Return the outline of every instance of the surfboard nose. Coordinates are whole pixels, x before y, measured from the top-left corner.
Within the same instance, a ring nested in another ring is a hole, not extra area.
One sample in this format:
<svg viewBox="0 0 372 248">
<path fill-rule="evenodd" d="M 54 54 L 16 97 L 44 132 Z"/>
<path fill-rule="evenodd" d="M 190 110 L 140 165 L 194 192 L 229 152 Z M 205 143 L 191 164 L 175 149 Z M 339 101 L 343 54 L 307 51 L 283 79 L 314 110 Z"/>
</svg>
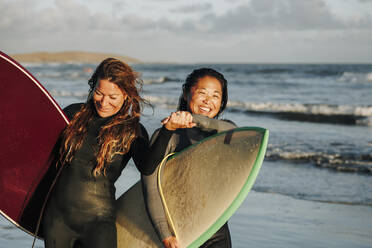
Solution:
<svg viewBox="0 0 372 248">
<path fill-rule="evenodd" d="M 160 182 L 166 204 L 175 227 L 178 239 L 182 247 L 198 247 L 214 234 L 232 215 L 239 207 L 249 192 L 261 167 L 266 150 L 269 133 L 267 129 L 256 127 L 243 127 L 213 135 L 187 148 L 171 157 L 164 166 Z M 142 195 L 141 183 L 139 182 L 120 197 L 117 202 L 117 215 L 118 247 L 163 247 L 155 231 L 147 214 Z"/>
<path fill-rule="evenodd" d="M 267 145 L 269 133 L 267 129 L 256 127 L 242 127 L 223 132 L 207 138 L 198 144 L 184 150 L 169 160 L 164 169 L 161 186 L 164 192 L 164 197 L 170 213 L 174 222 L 174 226 L 180 242 L 183 246 L 197 247 L 215 233 L 231 216 L 238 208 L 249 192 L 257 176 L 263 161 Z M 178 169 L 181 165 L 182 170 Z"/>
</svg>

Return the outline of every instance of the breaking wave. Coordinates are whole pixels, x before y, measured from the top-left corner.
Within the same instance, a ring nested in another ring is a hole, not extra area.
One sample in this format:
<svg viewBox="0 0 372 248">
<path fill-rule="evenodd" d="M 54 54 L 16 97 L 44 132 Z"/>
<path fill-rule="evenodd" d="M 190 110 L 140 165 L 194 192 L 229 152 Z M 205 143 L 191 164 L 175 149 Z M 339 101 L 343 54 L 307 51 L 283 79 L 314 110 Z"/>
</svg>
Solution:
<svg viewBox="0 0 372 248">
<path fill-rule="evenodd" d="M 155 84 L 162 84 L 167 82 L 178 81 L 180 80 L 178 79 L 172 78 L 164 76 L 162 77 L 161 77 L 154 79 L 143 79 L 143 83 L 146 85 Z"/>
<path fill-rule="evenodd" d="M 281 160 L 289 161 L 295 163 L 310 163 L 320 168 L 326 168 L 331 169 L 336 171 L 347 172 L 353 172 L 367 174 L 372 175 L 372 154 L 352 154 L 354 153 L 346 154 L 334 154 L 322 152 L 312 152 L 290 151 L 285 151 L 279 148 L 268 148 L 265 159 L 272 161 L 276 161 Z"/>
<path fill-rule="evenodd" d="M 358 83 L 372 83 L 372 72 L 367 73 L 353 72 L 344 72 L 338 80 L 339 82 Z"/>
<path fill-rule="evenodd" d="M 232 112 L 244 112 L 248 114 L 269 115 L 277 118 L 296 121 L 301 121 L 323 123 L 354 125 L 372 126 L 372 106 L 362 106 L 340 105 L 316 104 L 302 104 L 298 103 L 294 104 L 288 103 L 274 103 L 270 102 L 262 103 L 258 103 L 233 101 L 228 104 L 228 106 Z"/>
<path fill-rule="evenodd" d="M 76 98 L 80 100 L 83 99 L 85 100 L 88 95 L 88 93 L 87 92 L 83 92 L 77 91 L 76 92 L 63 90 L 50 90 L 49 92 L 52 96 L 56 98 L 59 97 L 71 97 Z"/>
</svg>

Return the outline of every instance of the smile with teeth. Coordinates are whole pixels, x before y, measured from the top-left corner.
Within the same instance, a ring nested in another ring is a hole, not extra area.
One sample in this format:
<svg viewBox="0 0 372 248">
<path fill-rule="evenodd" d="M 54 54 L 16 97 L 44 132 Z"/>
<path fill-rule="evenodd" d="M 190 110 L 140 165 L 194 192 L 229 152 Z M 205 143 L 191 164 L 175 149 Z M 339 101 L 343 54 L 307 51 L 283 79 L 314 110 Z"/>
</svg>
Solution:
<svg viewBox="0 0 372 248">
<path fill-rule="evenodd" d="M 207 107 L 199 107 L 200 110 L 204 112 L 210 112 L 211 110 L 211 108 Z"/>
</svg>

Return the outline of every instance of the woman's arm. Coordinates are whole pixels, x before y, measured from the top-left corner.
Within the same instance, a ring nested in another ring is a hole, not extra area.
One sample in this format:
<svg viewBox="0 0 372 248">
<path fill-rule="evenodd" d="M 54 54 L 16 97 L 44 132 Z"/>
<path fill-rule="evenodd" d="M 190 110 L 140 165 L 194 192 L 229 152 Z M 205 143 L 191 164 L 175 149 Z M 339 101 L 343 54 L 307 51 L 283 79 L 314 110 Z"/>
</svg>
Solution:
<svg viewBox="0 0 372 248">
<path fill-rule="evenodd" d="M 167 220 L 159 192 L 158 184 L 157 182 L 158 168 L 152 174 L 148 175 L 142 175 L 141 178 L 143 188 L 143 192 L 146 205 L 147 211 L 154 226 L 155 230 L 162 241 L 168 237 L 172 236 L 171 232 L 169 228 Z"/>
<path fill-rule="evenodd" d="M 204 131 L 215 131 L 220 132 L 235 128 L 237 126 L 233 122 L 226 120 L 222 120 L 210 118 L 209 117 L 197 114 L 192 114 L 186 111 L 177 111 L 179 112 L 172 113 L 169 117 L 165 118 L 162 122 L 167 129 L 171 130 L 175 130 L 181 128 L 187 128 L 198 127 Z"/>
<path fill-rule="evenodd" d="M 151 138 L 149 150 L 146 156 L 144 164 L 145 169 L 143 174 L 148 175 L 153 173 L 158 165 L 167 154 L 174 151 L 175 147 L 175 139 L 170 144 L 170 140 L 175 130 L 182 128 L 190 128 L 196 126 L 196 124 L 192 122 L 192 117 L 190 113 L 185 111 L 181 111 L 173 113 L 162 121 L 163 127 L 155 131 Z"/>
<path fill-rule="evenodd" d="M 170 131 L 163 127 L 155 131 L 151 138 L 148 150 L 144 155 L 143 153 L 143 170 L 142 174 L 144 175 L 148 175 L 153 174 L 159 164 L 167 153 L 169 152 L 169 141 L 174 131 Z"/>
<path fill-rule="evenodd" d="M 198 127 L 204 131 L 211 131 L 215 130 L 218 132 L 220 132 L 232 129 L 236 127 L 236 126 L 233 122 L 226 120 L 213 119 L 205 116 L 196 114 L 192 114 L 193 118 L 193 122 L 197 124 L 197 128 Z"/>
<path fill-rule="evenodd" d="M 136 167 L 142 173 L 149 173 L 147 170 L 146 163 L 145 165 L 146 159 L 146 155 L 148 154 L 149 150 L 149 137 L 147 132 L 145 128 L 142 124 L 138 124 L 140 125 L 140 132 L 138 136 L 133 142 L 131 145 L 130 150 L 131 157 L 132 157 Z"/>
<path fill-rule="evenodd" d="M 148 174 L 142 174 L 141 178 L 143 189 L 144 197 L 148 214 L 149 214 L 150 218 L 159 237 L 163 242 L 166 247 L 179 247 L 176 239 L 172 236 L 167 220 L 159 192 L 157 180 L 158 172 L 158 166 L 163 158 L 167 155 L 166 154 L 173 151 L 171 144 L 171 138 L 174 132 L 168 130 L 163 126 L 162 128 L 155 131 L 151 139 L 150 144 L 150 150 L 149 155 L 146 162 L 148 169 L 152 173 Z"/>
</svg>

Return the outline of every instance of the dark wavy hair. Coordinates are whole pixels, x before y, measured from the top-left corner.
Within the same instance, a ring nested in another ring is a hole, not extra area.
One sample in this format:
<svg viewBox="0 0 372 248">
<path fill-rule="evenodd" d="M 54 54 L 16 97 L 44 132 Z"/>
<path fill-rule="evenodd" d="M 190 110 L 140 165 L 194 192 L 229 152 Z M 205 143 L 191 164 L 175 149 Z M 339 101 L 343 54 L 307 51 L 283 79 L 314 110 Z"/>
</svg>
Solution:
<svg viewBox="0 0 372 248">
<path fill-rule="evenodd" d="M 220 82 L 222 90 L 222 94 L 221 105 L 220 109 L 216 116 L 213 118 L 218 118 L 219 115 L 225 110 L 228 99 L 228 91 L 227 87 L 228 83 L 227 81 L 222 74 L 215 70 L 211 68 L 198 68 L 200 69 L 195 69 L 193 72 L 188 75 L 185 82 L 182 86 L 182 93 L 179 99 L 177 110 L 184 111 L 188 111 L 188 106 L 187 97 L 190 92 L 192 87 L 197 84 L 199 80 L 205 77 L 212 77 L 216 79 Z"/>
<path fill-rule="evenodd" d="M 90 87 L 88 97 L 86 103 L 82 105 L 81 109 L 76 113 L 71 121 L 62 134 L 62 142 L 59 152 L 59 164 L 62 165 L 71 162 L 76 151 L 80 149 L 83 141 L 87 133 L 87 127 L 89 123 L 97 113 L 94 105 L 93 98 L 94 91 L 100 79 L 105 79 L 117 85 L 127 97 L 118 113 L 115 114 L 105 125 L 101 127 L 98 138 L 99 146 L 99 150 L 96 155 L 97 163 L 93 173 L 96 176 L 102 173 L 106 175 L 107 164 L 111 162 L 113 158 L 116 154 L 126 154 L 129 150 L 132 142 L 138 136 L 140 131 L 139 122 L 142 105 L 144 101 L 139 95 L 141 82 L 138 78 L 138 74 L 132 70 L 130 66 L 119 60 L 112 58 L 107 58 L 99 64 L 88 83 Z"/>
</svg>

